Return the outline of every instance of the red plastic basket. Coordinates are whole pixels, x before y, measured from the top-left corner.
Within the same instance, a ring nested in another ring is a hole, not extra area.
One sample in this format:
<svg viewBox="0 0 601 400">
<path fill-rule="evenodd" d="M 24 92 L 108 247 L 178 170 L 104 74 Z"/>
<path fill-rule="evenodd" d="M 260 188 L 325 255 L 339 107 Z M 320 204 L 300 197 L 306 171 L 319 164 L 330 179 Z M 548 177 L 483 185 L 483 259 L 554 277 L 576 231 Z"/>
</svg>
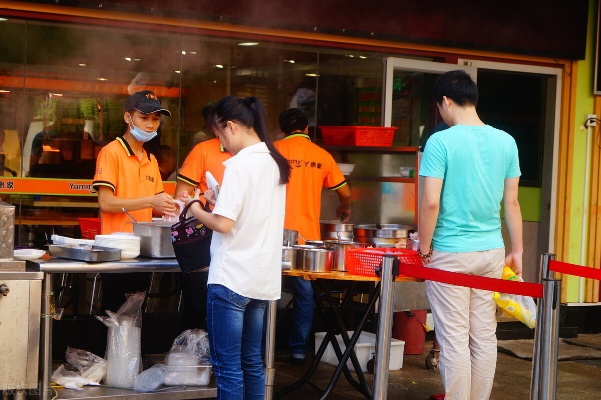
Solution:
<svg viewBox="0 0 601 400">
<path fill-rule="evenodd" d="M 81 231 L 81 235 L 83 239 L 95 239 L 95 235 L 100 234 L 101 227 L 100 218 L 77 218 Z"/>
<path fill-rule="evenodd" d="M 416 265 L 423 265 L 421 258 L 418 254 L 417 251 L 405 249 L 391 248 L 368 248 L 364 249 L 348 249 L 345 255 L 345 267 L 348 273 L 354 275 L 375 276 L 375 267 L 380 266 L 384 254 L 392 254 L 397 256 L 401 262 Z"/>
<path fill-rule="evenodd" d="M 361 126 L 320 126 L 323 138 L 323 145 L 330 145 L 365 146 L 392 146 L 393 142 L 394 134 L 397 128 L 393 127 Z"/>
</svg>

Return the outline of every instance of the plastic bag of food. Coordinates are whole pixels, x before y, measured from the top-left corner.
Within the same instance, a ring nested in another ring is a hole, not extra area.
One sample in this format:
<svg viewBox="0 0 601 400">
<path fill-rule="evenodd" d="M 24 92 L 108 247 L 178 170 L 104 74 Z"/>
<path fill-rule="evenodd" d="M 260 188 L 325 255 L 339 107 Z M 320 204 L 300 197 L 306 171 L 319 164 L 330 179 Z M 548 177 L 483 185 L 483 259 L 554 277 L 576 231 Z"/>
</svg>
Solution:
<svg viewBox="0 0 601 400">
<path fill-rule="evenodd" d="M 537 312 L 536 305 L 532 297 L 513 294 L 510 294 L 495 292 L 493 298 L 497 305 L 497 313 L 499 317 L 516 319 L 523 323 L 530 328 L 534 328 L 536 324 L 536 314 Z M 502 278 L 506 280 L 511 280 L 523 282 L 522 278 L 518 276 L 507 266 L 505 266 L 503 272 Z"/>
<path fill-rule="evenodd" d="M 107 364 L 106 360 L 90 352 L 84 350 L 68 347 L 65 354 L 67 362 L 77 368 L 82 377 L 89 379 L 91 381 L 98 383 L 103 379 L 106 374 Z"/>
<path fill-rule="evenodd" d="M 116 313 L 107 310 L 108 317 L 95 316 L 108 327 L 107 346 L 106 354 L 107 366 L 106 378 L 105 382 L 107 386 L 130 389 L 133 388 L 136 376 L 141 372 L 142 365 L 141 358 L 141 341 L 142 307 L 145 297 L 145 292 L 129 294 L 126 301 L 119 309 Z"/>
<path fill-rule="evenodd" d="M 207 385 L 209 382 L 211 369 L 210 358 L 210 350 L 207 332 L 200 329 L 186 330 L 175 339 L 171 348 L 165 357 L 166 371 L 164 382 L 165 385 Z"/>
<path fill-rule="evenodd" d="M 64 368 L 64 365 L 60 365 L 51 376 L 51 382 L 69 389 L 82 390 L 84 385 L 91 385 L 95 386 L 100 385 L 96 382 L 91 381 L 88 379 L 83 377 L 77 373 L 73 371 L 69 371 Z"/>
</svg>

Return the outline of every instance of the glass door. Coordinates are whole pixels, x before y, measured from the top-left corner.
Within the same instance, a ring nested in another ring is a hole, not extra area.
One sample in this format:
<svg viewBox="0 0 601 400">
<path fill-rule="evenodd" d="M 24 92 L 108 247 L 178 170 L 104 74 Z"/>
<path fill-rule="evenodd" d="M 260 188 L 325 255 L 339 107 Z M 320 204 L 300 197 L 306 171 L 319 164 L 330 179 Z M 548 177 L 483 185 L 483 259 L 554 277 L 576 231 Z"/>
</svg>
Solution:
<svg viewBox="0 0 601 400">
<path fill-rule="evenodd" d="M 384 103 L 383 126 L 393 126 L 397 128 L 395 132 L 394 141 L 394 146 L 418 146 L 423 144 L 428 136 L 442 120 L 438 114 L 435 102 L 432 99 L 432 91 L 433 85 L 438 76 L 445 72 L 458 69 L 466 70 L 476 81 L 476 69 L 470 66 L 397 58 L 385 58 L 383 105 Z"/>
</svg>

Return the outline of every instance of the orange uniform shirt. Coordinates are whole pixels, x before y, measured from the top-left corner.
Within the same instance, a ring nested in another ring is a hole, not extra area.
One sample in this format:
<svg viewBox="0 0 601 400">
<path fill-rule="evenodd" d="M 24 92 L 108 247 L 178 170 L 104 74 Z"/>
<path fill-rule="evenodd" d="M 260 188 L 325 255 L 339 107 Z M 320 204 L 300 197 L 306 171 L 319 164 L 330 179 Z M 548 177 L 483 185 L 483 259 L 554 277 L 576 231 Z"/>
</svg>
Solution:
<svg viewBox="0 0 601 400">
<path fill-rule="evenodd" d="M 343 175 L 332 156 L 325 150 L 310 141 L 310 137 L 305 134 L 299 133 L 290 135 L 283 139 L 275 142 L 274 145 L 283 156 L 288 159 L 291 167 L 291 174 L 286 193 L 286 207 L 284 227 L 287 229 L 296 230 L 307 240 L 321 240 L 320 226 L 321 192 L 324 187 L 330 190 L 336 190 L 347 183 Z"/>
<path fill-rule="evenodd" d="M 177 175 L 177 179 L 196 187 L 199 187 L 203 194 L 208 188 L 206 181 L 205 171 L 210 171 L 220 185 L 222 184 L 225 168 L 222 163 L 233 156 L 222 147 L 218 139 L 213 139 L 207 140 L 195 145 L 186 158 Z"/>
<path fill-rule="evenodd" d="M 92 186 L 96 191 L 101 185 L 111 188 L 116 196 L 122 198 L 137 198 L 155 195 L 164 191 L 157 161 L 153 155 L 147 152 L 144 158 L 140 161 L 124 138 L 118 137 L 101 149 L 96 164 L 96 170 Z M 101 213 L 101 234 L 107 234 L 118 232 L 133 232 L 133 224 L 125 213 Z M 139 222 L 152 222 L 152 208 L 142 209 L 128 212 Z"/>
</svg>

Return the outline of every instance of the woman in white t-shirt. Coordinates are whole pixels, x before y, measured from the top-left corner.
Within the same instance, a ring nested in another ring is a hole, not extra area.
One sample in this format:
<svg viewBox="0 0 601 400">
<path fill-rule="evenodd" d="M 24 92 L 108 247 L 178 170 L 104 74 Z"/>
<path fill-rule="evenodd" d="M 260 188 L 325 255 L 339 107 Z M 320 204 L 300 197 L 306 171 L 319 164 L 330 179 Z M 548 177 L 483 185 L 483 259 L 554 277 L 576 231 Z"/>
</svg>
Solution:
<svg viewBox="0 0 601 400">
<path fill-rule="evenodd" d="M 265 116 L 261 102 L 256 97 L 240 98 L 228 96 L 216 103 L 211 119 L 215 134 L 220 141 L 234 156 L 225 162 L 225 173 L 217 200 L 211 190 L 205 191 L 205 198 L 216 205 L 212 213 L 204 212 L 197 202 L 191 206 L 191 211 L 198 220 L 213 230 L 207 294 L 207 326 L 211 349 L 211 360 L 217 381 L 217 399 L 235 399 L 256 400 L 264 398 L 264 380 L 261 347 L 264 318 L 267 301 L 279 299 L 281 291 L 281 256 L 285 203 L 285 185 L 289 180 L 290 170 L 288 162 L 274 147 L 266 127 Z M 186 203 L 191 200 L 185 192 L 181 199 Z"/>
</svg>

